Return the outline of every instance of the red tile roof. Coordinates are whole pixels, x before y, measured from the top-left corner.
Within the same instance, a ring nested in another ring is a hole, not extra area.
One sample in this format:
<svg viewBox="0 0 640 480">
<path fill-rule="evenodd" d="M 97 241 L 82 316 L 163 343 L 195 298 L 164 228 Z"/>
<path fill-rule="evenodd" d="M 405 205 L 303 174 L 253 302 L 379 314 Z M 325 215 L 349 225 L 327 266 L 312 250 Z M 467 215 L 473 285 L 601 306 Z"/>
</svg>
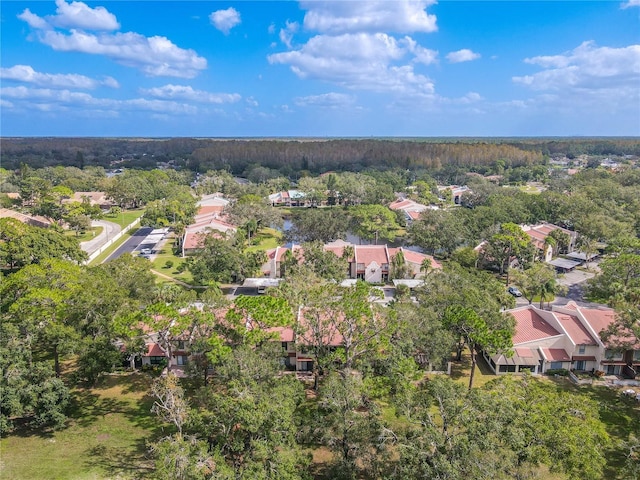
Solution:
<svg viewBox="0 0 640 480">
<path fill-rule="evenodd" d="M 556 361 L 567 362 L 572 361 L 570 357 L 564 349 L 552 348 L 541 348 L 542 351 L 547 361 Z"/>
<path fill-rule="evenodd" d="M 156 343 L 150 343 L 152 344 L 147 344 L 147 352 L 145 356 L 151 357 L 152 356 L 156 357 L 161 356 L 165 356 L 166 354 L 162 348 Z"/>
<path fill-rule="evenodd" d="M 614 310 L 608 309 L 607 310 L 601 309 L 593 309 L 581 308 L 580 311 L 591 328 L 598 334 L 603 330 L 607 329 L 615 320 L 615 314 Z"/>
<path fill-rule="evenodd" d="M 359 245 L 355 247 L 355 255 L 356 263 L 364 264 L 366 267 L 374 262 L 380 265 L 389 263 L 389 259 L 387 249 L 385 245 Z"/>
<path fill-rule="evenodd" d="M 524 347 L 518 347 L 514 348 L 515 351 L 519 357 L 536 357 L 533 353 L 530 348 Z"/>
<path fill-rule="evenodd" d="M 597 341 L 592 337 L 584 326 L 576 316 L 559 313 L 556 312 L 555 315 L 559 322 L 565 330 L 575 345 L 597 345 Z"/>
<path fill-rule="evenodd" d="M 532 309 L 526 308 L 508 312 L 513 316 L 516 321 L 515 334 L 513 338 L 514 345 L 541 339 L 560 335 L 561 334 Z"/>
<path fill-rule="evenodd" d="M 389 205 L 389 208 L 393 210 L 397 210 L 405 208 L 414 204 L 416 202 L 406 199 L 402 200 L 397 200 L 393 202 Z"/>
</svg>

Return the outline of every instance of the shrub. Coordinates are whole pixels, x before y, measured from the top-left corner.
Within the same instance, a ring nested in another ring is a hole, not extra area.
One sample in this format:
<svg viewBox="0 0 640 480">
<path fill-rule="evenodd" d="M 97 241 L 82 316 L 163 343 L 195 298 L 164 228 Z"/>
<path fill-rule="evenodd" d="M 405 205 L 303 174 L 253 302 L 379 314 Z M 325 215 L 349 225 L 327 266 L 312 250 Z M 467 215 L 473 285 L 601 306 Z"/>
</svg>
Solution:
<svg viewBox="0 0 640 480">
<path fill-rule="evenodd" d="M 551 375 L 567 376 L 569 375 L 569 371 L 566 369 L 550 369 L 545 372 L 548 375 L 553 376 Z"/>
<path fill-rule="evenodd" d="M 172 260 L 167 260 L 164 267 L 167 269 L 169 269 L 173 267 L 174 263 Z"/>
</svg>

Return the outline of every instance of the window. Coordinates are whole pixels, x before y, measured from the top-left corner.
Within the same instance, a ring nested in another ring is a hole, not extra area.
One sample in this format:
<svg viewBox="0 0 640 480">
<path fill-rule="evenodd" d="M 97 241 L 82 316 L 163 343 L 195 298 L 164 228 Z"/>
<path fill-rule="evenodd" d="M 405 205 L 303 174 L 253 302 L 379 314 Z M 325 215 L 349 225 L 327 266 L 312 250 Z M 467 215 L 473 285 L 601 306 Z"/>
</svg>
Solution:
<svg viewBox="0 0 640 480">
<path fill-rule="evenodd" d="M 635 350 L 633 356 L 633 360 L 636 361 L 640 361 L 640 350 Z"/>
<path fill-rule="evenodd" d="M 176 358 L 178 367 L 179 366 L 183 366 L 187 364 L 187 357 L 185 356 L 177 356 Z"/>
<path fill-rule="evenodd" d="M 286 351 L 288 348 L 288 343 L 286 342 L 282 342 L 281 345 L 283 350 Z"/>
<path fill-rule="evenodd" d="M 617 351 L 610 349 L 606 349 L 605 352 L 605 358 L 608 360 L 622 360 L 622 352 Z"/>
<path fill-rule="evenodd" d="M 585 369 L 585 361 L 576 361 L 575 364 L 575 370 L 582 371 L 586 370 Z"/>
<path fill-rule="evenodd" d="M 382 269 L 384 270 L 388 270 L 389 268 L 389 264 L 387 263 L 383 263 L 382 265 Z"/>
<path fill-rule="evenodd" d="M 550 369 L 562 369 L 563 367 L 563 362 L 551 362 L 550 367 Z"/>
<path fill-rule="evenodd" d="M 584 354 L 586 350 L 586 346 L 584 345 L 579 345 L 578 348 L 578 353 L 580 354 Z"/>
<path fill-rule="evenodd" d="M 607 375 L 618 375 L 620 371 L 620 366 L 618 365 L 608 365 L 605 367 L 605 371 Z"/>
<path fill-rule="evenodd" d="M 151 357 L 150 358 L 150 364 L 153 365 L 158 365 L 164 363 L 166 359 L 165 358 L 164 356 L 153 356 Z"/>
<path fill-rule="evenodd" d="M 177 347 L 176 345 L 177 350 L 184 350 L 185 348 L 185 342 L 184 340 L 180 340 L 176 342 Z"/>
</svg>

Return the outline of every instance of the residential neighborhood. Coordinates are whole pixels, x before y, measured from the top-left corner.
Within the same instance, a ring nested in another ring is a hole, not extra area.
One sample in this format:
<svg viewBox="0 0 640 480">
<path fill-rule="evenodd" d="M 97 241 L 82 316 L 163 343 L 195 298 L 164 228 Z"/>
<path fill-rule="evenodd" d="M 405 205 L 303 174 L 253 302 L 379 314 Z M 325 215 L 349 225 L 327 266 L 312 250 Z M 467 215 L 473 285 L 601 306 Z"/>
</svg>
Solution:
<svg viewBox="0 0 640 480">
<path fill-rule="evenodd" d="M 235 472 L 263 468 L 261 442 L 276 430 L 290 433 L 273 439 L 271 461 L 298 478 L 340 478 L 335 469 L 344 465 L 351 478 L 429 478 L 406 445 L 440 445 L 439 430 L 425 430 L 421 418 L 449 419 L 463 433 L 471 423 L 490 437 L 508 463 L 493 470 L 497 478 L 512 478 L 532 469 L 556 469 L 561 478 L 632 478 L 636 457 L 631 455 L 640 407 L 640 345 L 637 326 L 638 246 L 633 198 L 637 188 L 635 164 L 614 172 L 595 164 L 574 175 L 556 172 L 555 166 L 504 168 L 500 162 L 481 172 L 418 174 L 401 169 L 361 173 L 333 169 L 323 174 L 287 177 L 258 165 L 232 175 L 227 171 L 171 171 L 170 162 L 158 161 L 158 168 L 143 171 L 124 167 L 118 175 L 89 169 L 78 192 L 67 186 L 67 169 L 6 172 L 6 184 L 22 186 L 4 199 L 0 223 L 2 346 L 10 375 L 3 375 L 2 447 L 20 459 L 16 446 L 37 441 L 41 431 L 62 442 L 72 435 L 90 439 L 92 456 L 126 478 L 138 478 L 114 462 L 106 435 L 123 443 L 129 434 L 114 433 L 113 421 L 154 446 L 123 446 L 121 452 L 137 452 L 134 462 L 152 478 L 165 467 L 157 449 L 188 448 L 189 465 L 199 465 L 199 456 Z M 513 442 L 511 434 L 527 435 L 531 428 L 545 450 L 544 463 L 507 461 L 529 450 Z M 550 431 L 563 431 L 563 438 L 578 438 L 590 457 L 585 461 L 580 450 L 559 454 Z M 443 446 L 442 452 L 425 447 L 421 454 L 450 466 L 457 449 Z M 541 172 L 542 180 L 520 185 L 506 184 L 524 171 Z M 485 448 L 475 434 L 465 439 L 480 453 L 471 456 L 486 469 Z M 233 452 L 223 449 L 240 434 L 247 440 Z M 615 440 L 619 446 L 609 458 L 601 447 Z M 136 156 L 119 156 L 117 166 L 136 161 Z M 336 448 L 337 441 L 348 441 L 354 453 Z M 459 469 L 475 479 L 474 462 Z M 278 456 L 285 451 L 296 459 L 293 465 Z M 449 410 L 454 404 L 466 409 L 464 415 Z M 363 452 L 381 452 L 372 457 L 364 464 Z M 352 425 L 358 425 L 358 438 L 350 437 Z M 26 469 L 10 460 L 11 469 Z M 106 414 L 93 415 L 93 405 Z"/>
</svg>

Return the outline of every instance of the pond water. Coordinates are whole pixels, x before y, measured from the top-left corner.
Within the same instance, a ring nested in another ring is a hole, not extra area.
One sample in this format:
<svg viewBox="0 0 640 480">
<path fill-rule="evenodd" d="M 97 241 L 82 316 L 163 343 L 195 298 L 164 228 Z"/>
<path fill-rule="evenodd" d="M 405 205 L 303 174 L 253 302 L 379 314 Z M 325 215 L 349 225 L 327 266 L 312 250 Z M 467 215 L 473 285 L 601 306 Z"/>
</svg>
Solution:
<svg viewBox="0 0 640 480">
<path fill-rule="evenodd" d="M 344 240 L 355 245 L 371 245 L 375 244 L 375 240 L 370 240 L 364 239 L 353 233 L 348 231 Z M 417 247 L 407 245 L 403 238 L 399 238 L 392 242 L 386 242 L 387 244 L 390 247 L 404 247 L 415 251 L 419 251 L 421 250 Z M 285 218 L 282 229 L 277 229 L 283 232 L 285 232 L 289 230 L 293 227 L 293 223 L 290 218 Z M 379 240 L 377 244 L 384 244 L 385 242 L 384 240 Z"/>
</svg>

